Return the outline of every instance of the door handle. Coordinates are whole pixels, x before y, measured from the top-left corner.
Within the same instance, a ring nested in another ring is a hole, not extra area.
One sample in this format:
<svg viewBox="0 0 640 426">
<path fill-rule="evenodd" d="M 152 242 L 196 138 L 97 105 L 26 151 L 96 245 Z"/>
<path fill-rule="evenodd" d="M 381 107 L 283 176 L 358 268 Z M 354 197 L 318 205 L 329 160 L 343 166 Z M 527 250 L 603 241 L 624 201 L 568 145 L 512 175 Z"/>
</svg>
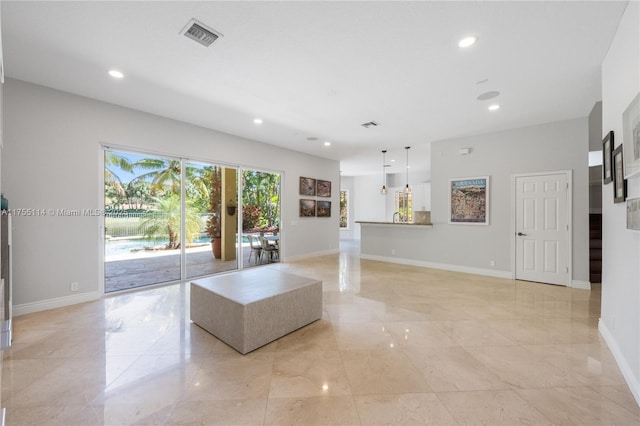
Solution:
<svg viewBox="0 0 640 426">
<path fill-rule="evenodd" d="M 525 236 L 528 234 L 521 233 L 523 232 L 518 232 L 517 235 L 520 236 Z"/>
</svg>

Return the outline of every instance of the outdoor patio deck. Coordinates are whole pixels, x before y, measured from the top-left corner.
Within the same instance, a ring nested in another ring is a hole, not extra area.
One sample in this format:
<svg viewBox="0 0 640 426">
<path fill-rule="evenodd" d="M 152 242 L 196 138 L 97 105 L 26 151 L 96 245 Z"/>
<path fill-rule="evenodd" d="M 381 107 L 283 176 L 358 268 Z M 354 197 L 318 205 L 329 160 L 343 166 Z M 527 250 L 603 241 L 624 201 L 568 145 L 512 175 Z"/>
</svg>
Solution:
<svg viewBox="0 0 640 426">
<path fill-rule="evenodd" d="M 166 282 L 180 280 L 180 254 L 178 249 L 164 252 L 153 252 L 137 258 L 105 261 L 105 292 L 109 293 L 114 291 L 132 289 L 144 286 Z M 188 279 L 199 277 L 236 269 L 237 260 L 224 261 L 214 259 L 209 245 L 195 249 L 187 249 L 186 264 Z M 243 268 L 257 266 L 253 255 L 249 263 L 250 246 L 243 246 Z M 260 263 L 264 264 L 268 261 L 263 257 Z"/>
</svg>

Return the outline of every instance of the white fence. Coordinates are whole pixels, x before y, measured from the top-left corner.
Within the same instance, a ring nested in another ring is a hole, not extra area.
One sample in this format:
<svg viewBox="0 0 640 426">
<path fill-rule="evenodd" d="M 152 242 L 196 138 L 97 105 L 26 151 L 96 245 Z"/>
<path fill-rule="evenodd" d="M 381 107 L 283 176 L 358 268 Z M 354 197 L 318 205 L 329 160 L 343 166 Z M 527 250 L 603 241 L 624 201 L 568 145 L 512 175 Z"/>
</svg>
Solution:
<svg viewBox="0 0 640 426">
<path fill-rule="evenodd" d="M 143 224 L 143 220 L 149 217 L 149 213 L 114 212 L 105 214 L 105 234 L 111 237 L 138 237 L 146 235 L 147 227 Z M 206 221 L 209 215 L 210 214 L 201 214 L 202 229 L 203 233 L 206 228 Z M 152 217 L 161 217 L 167 213 L 151 213 Z"/>
</svg>

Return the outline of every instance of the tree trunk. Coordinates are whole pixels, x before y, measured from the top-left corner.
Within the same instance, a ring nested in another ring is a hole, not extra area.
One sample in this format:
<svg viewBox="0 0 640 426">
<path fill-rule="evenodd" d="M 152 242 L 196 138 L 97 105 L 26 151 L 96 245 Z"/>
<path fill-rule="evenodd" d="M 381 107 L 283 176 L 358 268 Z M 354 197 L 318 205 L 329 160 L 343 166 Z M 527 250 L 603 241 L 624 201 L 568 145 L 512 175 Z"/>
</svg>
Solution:
<svg viewBox="0 0 640 426">
<path fill-rule="evenodd" d="M 169 241 L 168 245 L 170 249 L 174 249 L 177 248 L 177 236 L 176 234 L 170 226 L 168 226 Z"/>
</svg>

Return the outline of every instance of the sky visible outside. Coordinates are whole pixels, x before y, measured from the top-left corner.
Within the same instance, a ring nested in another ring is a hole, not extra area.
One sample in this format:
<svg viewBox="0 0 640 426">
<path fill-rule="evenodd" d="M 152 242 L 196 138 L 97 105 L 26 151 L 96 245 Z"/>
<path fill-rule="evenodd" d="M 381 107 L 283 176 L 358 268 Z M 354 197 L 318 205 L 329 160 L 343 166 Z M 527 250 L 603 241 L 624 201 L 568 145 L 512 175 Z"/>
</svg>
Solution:
<svg viewBox="0 0 640 426">
<path fill-rule="evenodd" d="M 139 168 L 134 169 L 133 173 L 123 170 L 117 165 L 110 165 L 109 167 L 120 179 L 123 184 L 127 184 L 137 177 L 149 172 L 151 170 Z M 131 165 L 143 159 L 154 159 L 167 160 L 169 159 L 159 156 L 137 154 L 113 150 L 110 151 L 126 159 Z M 189 168 L 196 168 L 201 169 L 205 167 L 205 165 L 192 162 L 188 162 L 187 164 Z"/>
</svg>

